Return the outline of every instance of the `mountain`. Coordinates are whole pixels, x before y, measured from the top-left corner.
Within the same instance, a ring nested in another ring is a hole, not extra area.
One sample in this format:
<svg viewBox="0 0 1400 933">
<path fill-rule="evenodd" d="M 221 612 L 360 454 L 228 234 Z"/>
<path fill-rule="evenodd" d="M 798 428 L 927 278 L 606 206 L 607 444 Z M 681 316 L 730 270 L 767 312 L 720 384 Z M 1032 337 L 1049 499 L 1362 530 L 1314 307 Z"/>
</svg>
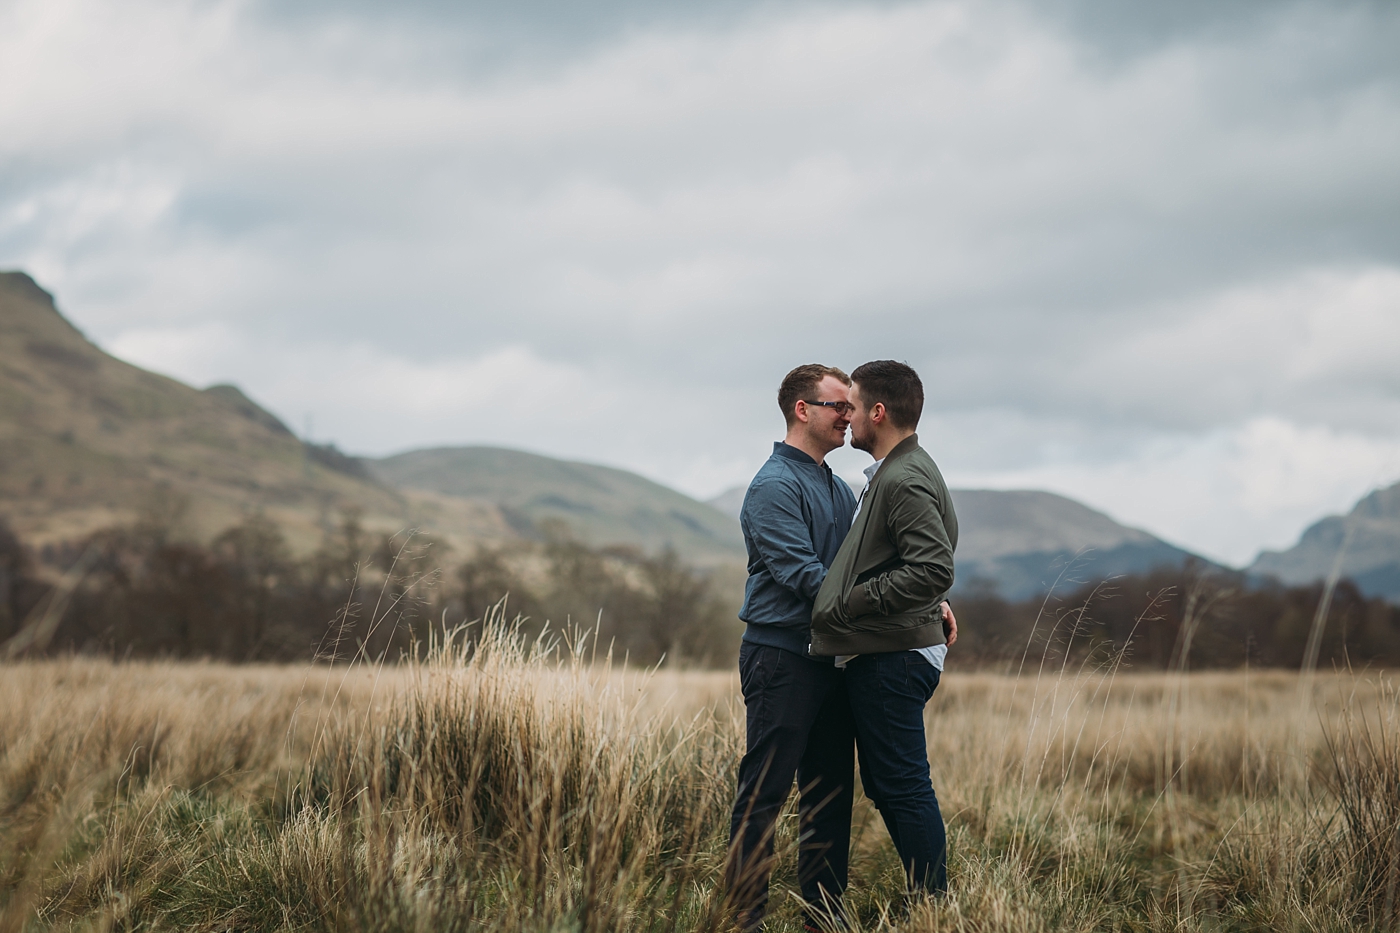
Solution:
<svg viewBox="0 0 1400 933">
<path fill-rule="evenodd" d="M 1039 595 L 1059 582 L 1060 586 L 1123 574 L 1145 572 L 1161 566 L 1180 566 L 1189 560 L 1211 563 L 1139 529 L 1129 527 L 1070 498 L 1043 491 L 950 490 L 959 521 L 960 536 L 956 554 L 956 573 L 959 589 L 985 581 L 995 583 L 1001 595 L 1014 600 Z"/>
<path fill-rule="evenodd" d="M 400 523 L 409 506 L 404 497 L 373 480 L 359 463 L 331 448 L 303 444 L 280 421 L 230 385 L 201 391 L 113 358 L 91 343 L 58 312 L 52 297 L 23 272 L 0 273 L 0 512 L 24 538 L 37 544 L 79 537 L 100 527 L 133 519 L 141 511 L 183 500 L 190 503 L 186 521 L 194 532 L 208 535 L 234 523 L 251 510 L 262 510 L 284 526 L 295 543 L 305 548 L 319 539 L 321 524 L 341 510 L 354 507 L 383 522 Z"/>
<path fill-rule="evenodd" d="M 460 447 L 415 451 L 368 462 L 369 469 L 382 483 L 406 490 L 417 490 L 465 500 L 493 503 L 517 533 L 531 538 L 547 533 L 551 522 L 564 522 L 574 534 L 594 545 L 625 544 L 654 551 L 668 544 L 693 561 L 742 561 L 744 548 L 737 522 L 674 490 L 622 470 L 590 464 L 565 461 L 518 451 L 491 447 Z"/>
<path fill-rule="evenodd" d="M 1004 598 L 1019 599 L 1042 594 L 1059 581 L 1062 585 L 1122 574 L 1142 572 L 1162 566 L 1178 566 L 1191 559 L 1207 562 L 1146 532 L 1121 525 L 1108 516 L 1068 498 L 1043 491 L 1013 491 L 950 489 L 959 522 L 960 537 L 956 553 L 956 592 L 990 582 Z M 738 485 L 707 501 L 711 507 L 737 518 L 747 488 Z"/>
<path fill-rule="evenodd" d="M 350 456 L 330 446 L 307 444 L 234 385 L 217 385 L 202 391 L 113 358 L 92 343 L 59 313 L 52 296 L 22 272 L 0 273 L 0 516 L 31 544 L 71 541 L 100 528 L 131 521 L 147 510 L 188 502 L 185 524 L 198 537 L 207 538 L 256 511 L 278 522 L 297 551 L 314 549 L 325 529 L 345 512 L 355 511 L 369 530 L 391 532 L 415 526 L 463 550 L 478 544 L 541 536 L 552 519 L 565 521 L 580 539 L 592 545 L 628 544 L 652 551 L 670 543 L 687 560 L 738 565 L 744 555 L 738 525 L 689 497 L 624 471 L 490 448 L 417 451 L 373 462 Z"/>
<path fill-rule="evenodd" d="M 738 521 L 742 505 L 747 489 L 747 485 L 738 485 L 730 488 L 710 499 L 705 500 L 705 504 Z"/>
<path fill-rule="evenodd" d="M 716 565 L 739 565 L 745 553 L 735 517 L 744 491 L 736 487 L 707 505 L 626 471 L 496 448 L 470 447 L 415 451 L 377 460 L 364 460 L 298 439 L 280 420 L 230 384 L 199 390 L 115 359 L 91 343 L 59 313 L 50 295 L 23 273 L 0 273 L 0 515 L 35 545 L 77 538 L 100 527 L 132 520 L 145 508 L 182 499 L 190 503 L 188 523 L 199 536 L 210 536 L 258 510 L 280 523 L 298 551 L 314 548 L 326 526 L 346 510 L 357 510 L 370 530 L 424 529 L 462 550 L 483 542 L 542 537 L 559 521 L 589 545 L 633 545 L 651 551 L 670 544 L 687 560 Z M 1076 579 L 1140 570 L 1188 559 L 1188 553 L 1070 500 L 1050 493 L 955 490 L 962 534 L 958 552 L 959 586 L 990 579 L 1008 597 L 1030 596 L 1053 584 L 1061 569 L 1086 548 L 1069 577 Z"/>
<path fill-rule="evenodd" d="M 1328 516 L 1308 527 L 1293 547 L 1281 552 L 1263 551 L 1248 569 L 1251 574 L 1274 577 L 1287 584 L 1306 584 L 1328 577 L 1338 556 L 1342 554 L 1342 575 L 1353 580 L 1364 593 L 1400 603 L 1400 482 L 1390 487 L 1374 491 L 1361 499 L 1346 516 Z"/>
</svg>

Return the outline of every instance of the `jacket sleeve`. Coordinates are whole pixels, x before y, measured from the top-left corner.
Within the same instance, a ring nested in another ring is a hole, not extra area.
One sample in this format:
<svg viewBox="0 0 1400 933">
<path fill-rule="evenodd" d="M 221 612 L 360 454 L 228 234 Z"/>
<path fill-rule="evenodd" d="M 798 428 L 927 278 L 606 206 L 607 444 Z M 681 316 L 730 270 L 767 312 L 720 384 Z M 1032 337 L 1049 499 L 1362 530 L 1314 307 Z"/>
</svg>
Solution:
<svg viewBox="0 0 1400 933">
<path fill-rule="evenodd" d="M 888 616 L 895 615 L 933 604 L 935 599 L 946 594 L 953 584 L 953 549 L 943 519 L 937 494 L 932 485 L 921 477 L 914 476 L 907 479 L 892 493 L 886 526 L 901 561 L 900 565 L 867 581 L 853 590 L 848 605 L 853 617 L 873 612 Z"/>
<path fill-rule="evenodd" d="M 745 529 L 775 581 L 809 602 L 814 600 L 826 575 L 826 570 L 814 549 L 809 528 L 802 514 L 800 496 L 795 484 L 777 479 L 767 479 L 750 489 L 742 516 Z"/>
</svg>

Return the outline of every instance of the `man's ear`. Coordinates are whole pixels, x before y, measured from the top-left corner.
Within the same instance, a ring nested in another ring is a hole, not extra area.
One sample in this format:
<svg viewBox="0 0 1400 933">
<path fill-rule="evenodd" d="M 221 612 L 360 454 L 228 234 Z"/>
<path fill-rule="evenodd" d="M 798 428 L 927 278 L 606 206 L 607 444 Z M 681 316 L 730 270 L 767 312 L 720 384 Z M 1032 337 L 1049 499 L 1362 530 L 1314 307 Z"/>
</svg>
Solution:
<svg viewBox="0 0 1400 933">
<path fill-rule="evenodd" d="M 870 410 L 869 418 L 873 423 L 878 424 L 882 423 L 885 419 L 886 415 L 885 407 L 882 402 L 877 402 Z"/>
<path fill-rule="evenodd" d="M 800 399 L 794 404 L 794 415 L 799 422 L 805 423 L 809 420 L 807 408 L 805 401 Z"/>
</svg>

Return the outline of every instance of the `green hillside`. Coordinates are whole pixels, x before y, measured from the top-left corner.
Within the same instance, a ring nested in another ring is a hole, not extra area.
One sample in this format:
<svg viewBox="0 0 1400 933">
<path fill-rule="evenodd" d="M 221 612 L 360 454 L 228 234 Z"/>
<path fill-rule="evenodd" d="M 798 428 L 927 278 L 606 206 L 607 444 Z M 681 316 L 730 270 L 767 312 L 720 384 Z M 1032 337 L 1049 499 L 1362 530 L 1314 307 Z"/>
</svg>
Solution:
<svg viewBox="0 0 1400 933">
<path fill-rule="evenodd" d="M 589 464 L 563 461 L 518 451 L 489 447 L 462 447 L 414 451 L 369 462 L 370 470 L 385 483 L 406 490 L 421 490 L 467 500 L 494 503 L 514 529 L 526 537 L 543 535 L 551 521 L 564 523 L 582 540 L 595 545 L 629 544 L 653 551 L 669 544 L 688 559 L 707 562 L 729 562 L 744 557 L 742 536 L 736 521 L 676 491 L 626 471 Z"/>
<path fill-rule="evenodd" d="M 199 535 L 213 534 L 254 510 L 262 510 L 282 524 L 298 548 L 313 546 L 323 524 L 348 507 L 363 510 L 368 521 L 400 525 L 414 504 L 370 478 L 360 463 L 331 449 L 302 444 L 281 422 L 230 385 L 202 391 L 115 359 L 90 342 L 58 312 L 51 296 L 23 272 L 0 273 L 0 514 L 27 540 L 37 544 L 76 538 L 101 527 L 134 519 L 142 510 L 187 500 L 189 530 Z"/>
<path fill-rule="evenodd" d="M 200 390 L 118 360 L 90 342 L 58 312 L 52 297 L 23 272 L 0 273 L 0 516 L 32 544 L 74 540 L 100 528 L 131 521 L 146 509 L 186 500 L 188 529 L 200 538 L 212 536 L 250 513 L 262 511 L 281 525 L 298 552 L 315 548 L 325 528 L 347 510 L 357 510 L 370 530 L 394 531 L 414 527 L 438 536 L 462 553 L 479 544 L 542 536 L 551 519 L 564 521 L 578 538 L 591 545 L 634 545 L 651 552 L 671 544 L 685 559 L 710 564 L 742 561 L 743 549 L 737 523 L 684 495 L 624 471 L 490 448 L 418 451 L 379 461 L 364 461 L 328 447 L 304 444 L 278 419 L 230 384 Z"/>
</svg>

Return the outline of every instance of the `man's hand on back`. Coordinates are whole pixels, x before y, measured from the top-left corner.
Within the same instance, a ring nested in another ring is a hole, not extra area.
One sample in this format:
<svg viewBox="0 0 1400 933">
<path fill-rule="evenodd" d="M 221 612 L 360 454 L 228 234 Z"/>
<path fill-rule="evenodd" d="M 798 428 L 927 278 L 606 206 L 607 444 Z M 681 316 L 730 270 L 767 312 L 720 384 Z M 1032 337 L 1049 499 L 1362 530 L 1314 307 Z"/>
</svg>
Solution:
<svg viewBox="0 0 1400 933">
<path fill-rule="evenodd" d="M 943 624 L 943 628 L 947 645 L 950 647 L 956 642 L 958 631 L 956 619 L 954 614 L 948 602 L 944 601 L 941 605 Z"/>
</svg>

